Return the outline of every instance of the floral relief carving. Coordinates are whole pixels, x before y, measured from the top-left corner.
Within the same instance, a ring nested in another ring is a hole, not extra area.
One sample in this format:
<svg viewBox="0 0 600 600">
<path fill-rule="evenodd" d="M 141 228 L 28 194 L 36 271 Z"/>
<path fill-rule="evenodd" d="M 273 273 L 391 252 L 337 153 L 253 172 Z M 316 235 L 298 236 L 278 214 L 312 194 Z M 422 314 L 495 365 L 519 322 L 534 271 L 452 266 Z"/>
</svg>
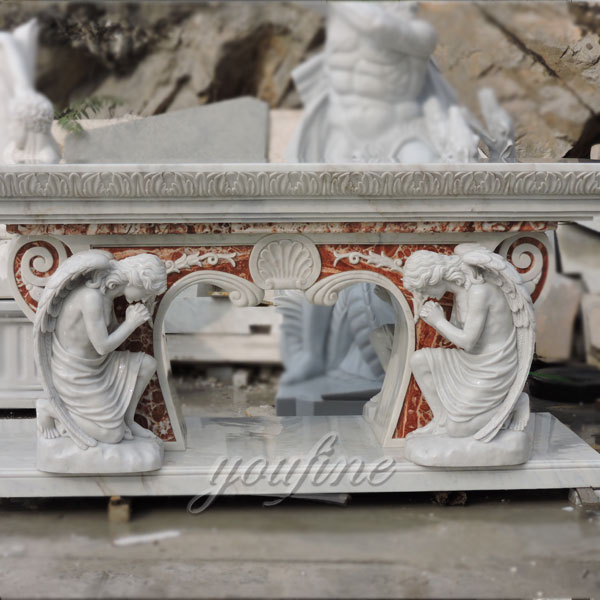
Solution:
<svg viewBox="0 0 600 600">
<path fill-rule="evenodd" d="M 341 252 L 334 251 L 335 260 L 334 265 L 336 267 L 339 261 L 347 259 L 351 265 L 357 265 L 362 261 L 377 268 L 381 268 L 400 273 L 402 273 L 403 259 L 387 256 L 383 250 L 380 254 L 370 251 L 367 255 L 357 251 Z"/>
<path fill-rule="evenodd" d="M 184 253 L 175 260 L 166 260 L 165 263 L 167 274 L 175 273 L 179 273 L 183 270 L 198 266 L 201 267 L 205 265 L 215 266 L 221 261 L 229 262 L 234 268 L 236 265 L 235 259 L 238 253 L 227 253 L 223 254 L 214 252 L 210 252 L 201 254 L 198 252 L 188 254 Z"/>
</svg>

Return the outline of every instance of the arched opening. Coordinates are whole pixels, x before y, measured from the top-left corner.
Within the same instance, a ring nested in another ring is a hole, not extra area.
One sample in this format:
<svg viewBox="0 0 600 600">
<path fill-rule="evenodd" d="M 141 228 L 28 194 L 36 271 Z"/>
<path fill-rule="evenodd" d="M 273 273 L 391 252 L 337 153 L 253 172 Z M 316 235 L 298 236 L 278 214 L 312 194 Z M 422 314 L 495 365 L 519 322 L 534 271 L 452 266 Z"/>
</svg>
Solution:
<svg viewBox="0 0 600 600">
<path fill-rule="evenodd" d="M 384 276 L 368 271 L 352 271 L 331 276 L 318 282 L 305 292 L 276 292 L 275 300 L 276 307 L 270 306 L 269 314 L 282 314 L 280 299 L 296 298 L 297 306 L 307 305 L 318 312 L 324 306 L 331 307 L 328 324 L 333 333 L 327 341 L 332 377 L 318 376 L 287 385 L 285 381 L 286 373 L 280 382 L 273 378 L 269 398 L 265 395 L 265 406 L 270 403 L 274 409 L 263 416 L 276 413 L 282 416 L 329 416 L 362 414 L 371 425 L 380 443 L 389 445 L 400 413 L 410 374 L 407 365 L 415 344 L 411 310 L 400 290 Z M 264 298 L 264 292 L 254 284 L 233 275 L 211 271 L 201 271 L 187 275 L 173 285 L 161 301 L 155 320 L 154 344 L 158 375 L 165 402 L 171 416 L 177 441 L 175 447 L 180 448 L 184 436 L 183 419 L 177 386 L 172 369 L 173 345 L 170 352 L 164 323 L 170 308 L 180 311 L 185 307 L 184 296 L 200 284 L 209 284 L 227 292 L 226 298 L 218 298 L 212 304 L 212 314 L 232 320 L 236 318 L 235 307 L 257 307 Z M 220 385 L 213 393 L 213 401 L 201 400 L 201 413 L 193 412 L 203 417 L 223 417 L 262 416 L 244 408 L 252 408 L 252 400 L 247 389 L 242 393 L 250 406 L 241 406 L 234 385 Z M 374 314 L 387 306 L 387 316 L 380 322 L 364 323 L 368 319 L 363 301 L 378 303 Z M 236 349 L 229 354 L 216 351 L 213 365 L 220 363 L 231 365 Z M 379 363 L 359 365 L 365 354 L 364 343 L 371 344 L 370 359 Z M 261 348 L 245 362 L 258 365 Z M 286 413 L 281 407 L 293 400 L 295 410 Z M 285 342 L 286 333 L 282 331 L 283 355 L 290 349 Z M 283 360 L 289 368 L 296 361 Z M 339 353 L 332 358 L 331 350 Z M 240 344 L 252 343 L 241 339 Z M 227 298 L 235 306 L 230 308 Z"/>
<path fill-rule="evenodd" d="M 185 424 L 176 387 L 174 383 L 171 362 L 168 351 L 165 327 L 165 321 L 169 310 L 175 299 L 188 289 L 200 285 L 214 285 L 228 293 L 229 301 L 239 307 L 259 305 L 264 296 L 264 292 L 254 284 L 234 275 L 213 271 L 198 271 L 183 277 L 172 286 L 163 297 L 156 314 L 154 326 L 154 351 L 157 362 L 157 374 L 166 407 L 167 407 L 175 436 L 176 442 L 170 444 L 171 448 L 181 450 L 185 449 Z"/>
<path fill-rule="evenodd" d="M 385 375 L 381 389 L 364 407 L 363 415 L 372 427 L 379 442 L 383 445 L 390 445 L 401 441 L 394 442 L 393 435 L 400 413 L 410 379 L 409 361 L 415 347 L 415 331 L 412 312 L 406 299 L 398 287 L 391 281 L 382 275 L 364 270 L 353 270 L 353 271 L 336 274 L 321 280 L 312 286 L 306 293 L 307 298 L 312 304 L 331 306 L 337 301 L 341 292 L 356 284 L 373 284 L 385 291 L 389 298 L 393 309 L 395 320 L 390 352 L 385 360 Z"/>
</svg>

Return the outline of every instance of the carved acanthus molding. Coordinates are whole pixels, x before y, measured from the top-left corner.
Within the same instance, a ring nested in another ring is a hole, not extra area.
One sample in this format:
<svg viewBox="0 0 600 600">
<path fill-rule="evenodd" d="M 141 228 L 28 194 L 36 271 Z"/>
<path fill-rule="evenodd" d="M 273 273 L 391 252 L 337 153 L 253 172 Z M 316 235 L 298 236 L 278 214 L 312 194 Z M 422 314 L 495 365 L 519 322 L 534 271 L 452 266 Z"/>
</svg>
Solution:
<svg viewBox="0 0 600 600">
<path fill-rule="evenodd" d="M 488 197 L 565 196 L 596 196 L 600 194 L 600 170 L 504 170 L 489 167 L 460 170 L 409 170 L 403 169 L 391 171 L 335 170 L 300 170 L 192 171 L 175 170 L 169 171 L 70 171 L 62 169 L 39 171 L 0 171 L 0 198 L 191 198 L 195 197 L 214 198 L 248 197 L 253 198 L 303 197 L 307 198 L 364 196 L 398 198 L 464 196 Z"/>
</svg>

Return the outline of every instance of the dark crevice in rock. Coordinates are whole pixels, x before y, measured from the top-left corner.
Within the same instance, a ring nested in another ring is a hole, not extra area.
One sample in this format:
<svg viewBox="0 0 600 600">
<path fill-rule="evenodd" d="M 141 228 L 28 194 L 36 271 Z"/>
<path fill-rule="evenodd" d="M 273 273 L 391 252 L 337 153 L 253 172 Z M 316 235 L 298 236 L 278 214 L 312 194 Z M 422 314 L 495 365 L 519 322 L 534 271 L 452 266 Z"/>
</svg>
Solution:
<svg viewBox="0 0 600 600">
<path fill-rule="evenodd" d="M 582 132 L 578 140 L 575 144 L 572 149 L 567 152 L 564 156 L 564 158 L 572 158 L 589 159 L 592 146 L 600 143 L 600 114 L 597 114 L 590 117 L 583 126 Z"/>
<path fill-rule="evenodd" d="M 283 26 L 267 23 L 260 26 L 243 38 L 226 43 L 223 47 L 221 57 L 215 68 L 214 78 L 208 90 L 202 92 L 202 95 L 206 94 L 210 103 L 246 95 L 259 96 L 259 88 L 263 72 L 263 65 L 265 58 L 271 47 L 276 44 L 276 38 L 290 34 L 289 29 Z"/>
<path fill-rule="evenodd" d="M 492 63 L 492 64 L 489 65 L 482 71 L 476 76 L 479 78 L 483 78 L 487 75 L 494 69 L 496 65 Z"/>
<path fill-rule="evenodd" d="M 169 107 L 173 102 L 183 87 L 189 82 L 190 78 L 188 75 L 184 75 L 177 80 L 171 92 L 163 101 L 158 104 L 154 110 L 153 114 L 156 115 L 161 114 L 167 111 Z"/>
<path fill-rule="evenodd" d="M 543 67 L 550 76 L 559 78 L 558 73 L 548 65 L 543 57 L 538 53 L 527 47 L 525 43 L 513 32 L 508 29 L 503 23 L 499 21 L 483 7 L 479 5 L 479 9 L 487 22 L 499 29 L 504 35 L 524 53 L 532 57 L 532 59 Z"/>
<path fill-rule="evenodd" d="M 481 5 L 478 5 L 478 8 L 485 20 L 491 25 L 499 29 L 509 41 L 519 48 L 523 53 L 531 57 L 536 63 L 540 64 L 549 75 L 561 81 L 562 86 L 572 94 L 576 98 L 578 102 L 593 114 L 595 113 L 594 109 L 581 98 L 578 93 L 562 80 L 559 75 L 546 61 L 544 57 L 530 48 L 512 31 L 505 26 L 502 22 L 497 19 Z"/>
</svg>

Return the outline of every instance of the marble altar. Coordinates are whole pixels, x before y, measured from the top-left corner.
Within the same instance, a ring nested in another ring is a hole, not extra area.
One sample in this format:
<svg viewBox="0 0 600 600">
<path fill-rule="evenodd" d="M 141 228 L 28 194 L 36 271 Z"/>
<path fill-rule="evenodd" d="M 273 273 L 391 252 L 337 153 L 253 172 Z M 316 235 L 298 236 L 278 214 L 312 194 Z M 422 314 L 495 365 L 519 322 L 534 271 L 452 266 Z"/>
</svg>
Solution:
<svg viewBox="0 0 600 600">
<path fill-rule="evenodd" d="M 542 297 L 553 268 L 553 254 L 546 234 L 560 221 L 588 219 L 600 212 L 600 167 L 587 164 L 544 164 L 394 165 L 231 165 L 227 169 L 214 165 L 97 165 L 13 166 L 0 168 L 0 216 L 11 234 L 9 257 L 11 290 L 24 313 L 33 320 L 48 279 L 68 257 L 91 249 L 108 251 L 117 259 L 150 252 L 165 262 L 168 290 L 158 298 L 153 314 L 154 327 L 142 326 L 127 340 L 124 348 L 154 354 L 158 368 L 139 404 L 135 421 L 155 433 L 165 444 L 165 466 L 156 473 L 159 478 L 172 467 L 181 481 L 190 475 L 188 490 L 209 476 L 212 467 L 188 467 L 189 453 L 228 453 L 222 443 L 211 448 L 206 428 L 227 439 L 230 426 L 245 440 L 254 439 L 256 426 L 265 434 L 262 456 L 279 439 L 291 457 L 293 444 L 287 445 L 286 436 L 315 429 L 321 434 L 331 426 L 346 431 L 344 452 L 368 455 L 370 450 L 404 464 L 405 436 L 428 423 L 433 415 L 411 371 L 411 358 L 419 349 L 448 347 L 444 337 L 422 319 L 415 323 L 413 294 L 404 286 L 401 266 L 414 253 L 425 250 L 451 256 L 459 244 L 475 243 L 501 256 L 519 272 L 533 302 Z M 279 418 L 265 421 L 253 419 L 184 421 L 171 385 L 163 321 L 172 301 L 187 287 L 209 282 L 227 291 L 231 302 L 239 306 L 258 305 L 267 289 L 299 289 L 311 303 L 333 304 L 341 290 L 355 282 L 373 283 L 390 295 L 396 318 L 407 334 L 394 339 L 382 392 L 366 406 L 363 417 Z M 596 455 L 580 441 L 586 464 L 549 462 L 574 476 L 562 479 L 550 471 L 543 485 L 522 475 L 536 462 L 535 445 L 548 444 L 548 433 L 539 433 L 538 423 L 553 431 L 560 427 L 552 417 L 536 416 L 528 430 L 534 441 L 532 459 L 524 466 L 502 467 L 503 476 L 492 482 L 491 472 L 461 468 L 449 471 L 414 466 L 398 469 L 394 490 L 428 489 L 414 479 L 441 476 L 427 484 L 445 490 L 451 477 L 462 490 L 470 486 L 545 487 L 551 482 L 598 487 L 600 472 Z M 139 475 L 95 476 L 104 490 L 141 490 Z M 25 454 L 6 460 L 5 476 L 33 469 Z M 8 439 L 29 439 L 25 425 L 6 421 Z M 551 447 L 555 459 L 572 451 L 577 436 L 569 439 Z M 446 295 L 440 303 L 448 311 L 453 301 Z M 236 485 L 229 493 L 240 493 L 248 488 Z M 293 251 L 298 261 L 284 260 Z M 125 309 L 116 305 L 117 317 Z"/>
</svg>

